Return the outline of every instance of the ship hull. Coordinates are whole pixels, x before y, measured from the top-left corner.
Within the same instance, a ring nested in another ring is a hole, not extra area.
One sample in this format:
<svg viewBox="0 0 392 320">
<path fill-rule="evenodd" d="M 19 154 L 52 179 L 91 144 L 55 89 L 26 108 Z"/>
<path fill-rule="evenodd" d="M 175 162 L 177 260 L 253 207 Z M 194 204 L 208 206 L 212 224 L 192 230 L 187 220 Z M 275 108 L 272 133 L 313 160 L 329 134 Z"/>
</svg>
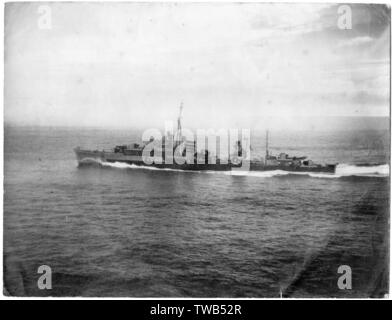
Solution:
<svg viewBox="0 0 392 320">
<path fill-rule="evenodd" d="M 113 152 L 94 150 L 96 151 L 77 149 L 76 147 L 75 152 L 79 165 L 82 165 L 93 162 L 124 163 L 139 166 L 159 168 L 162 169 L 171 169 L 189 171 L 220 171 L 241 170 L 258 171 L 271 171 L 278 170 L 292 172 L 305 172 L 328 173 L 334 173 L 336 169 L 336 165 L 325 165 L 303 166 L 281 165 L 265 165 L 261 163 L 256 163 L 250 162 L 249 166 L 241 166 L 241 164 L 237 164 L 229 163 L 225 164 L 221 163 L 193 164 L 179 164 L 159 163 L 147 164 L 142 160 L 140 156 L 131 156 Z"/>
<path fill-rule="evenodd" d="M 299 166 L 286 165 L 288 166 L 282 165 L 273 165 L 253 164 L 251 163 L 250 167 L 250 171 L 270 171 L 277 170 L 293 172 L 305 172 L 326 173 L 335 173 L 336 169 L 336 165 L 335 164 L 329 165 L 321 165 L 307 166 L 303 165 Z"/>
<path fill-rule="evenodd" d="M 186 164 L 179 164 L 175 163 L 171 164 L 167 163 L 161 163 L 146 164 L 140 156 L 130 156 L 119 153 L 110 152 L 104 151 L 91 151 L 87 150 L 75 149 L 76 156 L 78 161 L 79 165 L 83 165 L 91 163 L 91 161 L 97 162 L 118 163 L 125 163 L 130 165 L 134 165 L 146 167 L 150 167 L 164 169 L 169 169 L 189 171 L 230 171 L 234 167 L 240 167 L 240 165 L 226 164 L 217 163 L 213 164 L 212 163 L 202 164 Z"/>
</svg>

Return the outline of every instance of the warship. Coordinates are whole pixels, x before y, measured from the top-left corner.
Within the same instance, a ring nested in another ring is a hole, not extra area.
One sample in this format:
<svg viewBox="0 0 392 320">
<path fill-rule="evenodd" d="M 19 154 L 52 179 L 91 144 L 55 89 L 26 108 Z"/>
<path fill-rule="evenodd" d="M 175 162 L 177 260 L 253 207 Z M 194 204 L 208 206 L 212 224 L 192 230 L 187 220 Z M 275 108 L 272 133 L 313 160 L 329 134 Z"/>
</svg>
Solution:
<svg viewBox="0 0 392 320">
<path fill-rule="evenodd" d="M 318 164 L 307 158 L 306 156 L 292 157 L 285 153 L 281 153 L 278 155 L 272 155 L 269 151 L 268 138 L 268 130 L 266 133 L 266 147 L 264 159 L 249 159 L 245 154 L 241 141 L 236 141 L 235 146 L 235 152 L 226 159 L 220 159 L 206 149 L 196 152 L 196 141 L 186 141 L 182 134 L 182 127 L 181 122 L 183 105 L 181 103 L 179 116 L 177 120 L 177 129 L 174 135 L 169 135 L 165 136 L 159 141 L 154 141 L 153 137 L 147 142 L 141 144 L 135 143 L 128 145 L 117 145 L 111 150 L 90 150 L 77 147 L 74 149 L 78 163 L 81 166 L 92 162 L 105 163 L 124 163 L 137 166 L 190 171 L 221 171 L 240 170 L 244 168 L 251 171 L 270 171 L 279 170 L 293 172 L 302 172 L 335 173 L 337 164 Z M 186 157 L 184 161 L 172 161 L 176 159 L 174 152 L 179 152 L 181 157 Z M 152 143 L 159 148 L 157 153 L 157 149 L 145 149 Z M 159 153 L 159 157 L 155 156 Z M 189 150 L 191 150 L 189 157 Z"/>
</svg>

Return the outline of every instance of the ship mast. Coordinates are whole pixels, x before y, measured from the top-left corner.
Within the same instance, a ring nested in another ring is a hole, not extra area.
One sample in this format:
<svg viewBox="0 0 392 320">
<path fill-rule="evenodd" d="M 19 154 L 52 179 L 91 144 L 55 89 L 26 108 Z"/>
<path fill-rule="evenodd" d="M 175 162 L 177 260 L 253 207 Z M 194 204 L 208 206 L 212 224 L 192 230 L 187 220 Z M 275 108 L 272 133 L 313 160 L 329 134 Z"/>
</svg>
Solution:
<svg viewBox="0 0 392 320">
<path fill-rule="evenodd" d="M 268 137 L 269 133 L 267 129 L 266 134 L 266 156 L 265 160 L 267 161 L 268 157 L 269 157 L 268 144 Z"/>
<path fill-rule="evenodd" d="M 180 110 L 179 115 L 177 121 L 177 127 L 176 138 L 175 140 L 179 142 L 181 141 L 182 137 L 182 127 L 181 122 L 183 106 L 183 102 L 181 102 L 180 106 Z"/>
</svg>

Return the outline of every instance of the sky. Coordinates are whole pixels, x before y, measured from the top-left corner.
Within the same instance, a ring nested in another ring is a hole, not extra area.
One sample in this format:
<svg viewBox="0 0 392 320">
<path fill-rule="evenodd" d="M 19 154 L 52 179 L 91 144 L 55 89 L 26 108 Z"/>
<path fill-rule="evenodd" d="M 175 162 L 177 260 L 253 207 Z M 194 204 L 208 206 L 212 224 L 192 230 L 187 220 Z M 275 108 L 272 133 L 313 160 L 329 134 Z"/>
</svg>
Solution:
<svg viewBox="0 0 392 320">
<path fill-rule="evenodd" d="M 338 25 L 338 5 L 326 4 L 302 4 L 170 3 L 7 3 L 5 10 L 5 61 L 4 120 L 6 124 L 66 126 L 163 127 L 164 121 L 176 119 L 181 101 L 184 105 L 182 125 L 202 128 L 217 127 L 221 128 L 238 127 L 305 127 L 317 117 L 320 126 L 328 122 L 326 117 L 389 117 L 390 9 L 383 5 L 351 4 L 352 28 L 341 30 Z M 51 20 L 48 28 L 42 28 L 43 5 L 49 7 Z"/>
</svg>

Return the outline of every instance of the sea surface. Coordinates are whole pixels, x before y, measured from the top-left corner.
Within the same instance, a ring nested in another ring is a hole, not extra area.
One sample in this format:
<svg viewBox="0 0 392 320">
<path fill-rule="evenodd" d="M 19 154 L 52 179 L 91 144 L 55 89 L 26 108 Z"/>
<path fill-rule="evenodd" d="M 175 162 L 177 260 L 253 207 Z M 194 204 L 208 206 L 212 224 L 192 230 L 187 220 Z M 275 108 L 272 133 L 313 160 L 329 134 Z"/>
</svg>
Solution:
<svg viewBox="0 0 392 320">
<path fill-rule="evenodd" d="M 76 146 L 100 150 L 141 140 L 141 131 L 129 130 L 5 126 L 4 142 L 4 289 L 6 294 L 20 296 L 112 296 L 145 297 L 381 297 L 388 291 L 389 271 L 389 132 L 385 130 L 362 130 L 334 132 L 270 132 L 270 151 L 274 153 L 285 152 L 295 155 L 307 155 L 316 162 L 339 163 L 336 174 L 289 174 L 282 172 L 236 173 L 186 172 L 140 168 L 122 164 L 99 163 L 78 167 L 73 150 Z M 40 290 L 37 286 L 40 265 L 48 265 L 52 271 L 52 290 Z M 337 286 L 340 265 L 350 266 L 352 273 L 352 290 L 342 290 Z M 264 156 L 264 133 L 251 133 L 252 154 Z"/>
</svg>

